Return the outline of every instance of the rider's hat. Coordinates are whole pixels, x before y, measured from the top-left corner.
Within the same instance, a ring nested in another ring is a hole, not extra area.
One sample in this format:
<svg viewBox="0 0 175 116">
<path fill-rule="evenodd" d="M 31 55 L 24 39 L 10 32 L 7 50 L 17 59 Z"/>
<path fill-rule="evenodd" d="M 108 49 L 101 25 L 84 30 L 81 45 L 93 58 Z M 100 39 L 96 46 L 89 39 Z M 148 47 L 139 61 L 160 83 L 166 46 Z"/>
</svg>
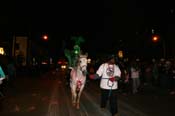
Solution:
<svg viewBox="0 0 175 116">
<path fill-rule="evenodd" d="M 115 59 L 116 58 L 114 54 L 111 54 L 107 56 L 107 60 L 110 60 L 114 58 Z"/>
</svg>

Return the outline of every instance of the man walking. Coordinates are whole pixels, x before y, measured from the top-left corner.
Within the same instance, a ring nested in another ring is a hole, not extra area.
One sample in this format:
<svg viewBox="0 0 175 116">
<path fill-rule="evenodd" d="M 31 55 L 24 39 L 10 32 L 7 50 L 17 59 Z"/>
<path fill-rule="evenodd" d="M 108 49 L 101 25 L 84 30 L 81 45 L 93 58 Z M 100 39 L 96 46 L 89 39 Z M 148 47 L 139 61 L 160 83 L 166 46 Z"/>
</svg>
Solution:
<svg viewBox="0 0 175 116">
<path fill-rule="evenodd" d="M 106 107 L 107 103 L 107 102 L 109 99 L 110 111 L 112 115 L 113 116 L 118 116 L 118 108 L 117 97 L 118 81 L 120 79 L 121 75 L 121 70 L 120 70 L 118 65 L 115 64 L 115 57 L 116 56 L 112 55 L 108 57 L 107 62 L 104 63 L 100 65 L 100 66 L 96 72 L 96 74 L 94 75 L 90 75 L 91 77 L 89 78 L 93 78 L 95 79 L 100 78 L 101 80 L 100 79 L 101 96 L 101 109 L 104 109 Z"/>
</svg>

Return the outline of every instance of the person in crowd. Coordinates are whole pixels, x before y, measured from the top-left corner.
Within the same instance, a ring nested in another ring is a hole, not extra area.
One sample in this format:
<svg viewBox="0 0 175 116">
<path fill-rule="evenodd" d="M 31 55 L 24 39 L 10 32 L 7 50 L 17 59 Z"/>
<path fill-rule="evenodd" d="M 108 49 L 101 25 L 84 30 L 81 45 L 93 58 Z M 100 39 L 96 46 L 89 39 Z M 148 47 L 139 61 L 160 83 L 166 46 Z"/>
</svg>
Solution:
<svg viewBox="0 0 175 116">
<path fill-rule="evenodd" d="M 2 86 L 3 82 L 3 81 L 6 77 L 6 76 L 0 64 L 0 96 L 4 96 L 3 91 L 3 84 Z"/>
<path fill-rule="evenodd" d="M 153 65 L 152 74 L 153 81 L 153 85 L 156 86 L 158 85 L 158 79 L 159 75 L 158 64 L 156 61 L 153 61 Z"/>
<path fill-rule="evenodd" d="M 113 116 L 118 116 L 118 104 L 117 99 L 118 81 L 121 77 L 121 71 L 119 67 L 116 63 L 115 61 L 115 57 L 116 56 L 112 55 L 108 57 L 106 62 L 101 64 L 97 70 L 95 74 L 91 75 L 90 74 L 90 78 L 95 79 L 100 79 L 101 96 L 101 109 L 103 110 L 105 109 L 107 105 L 107 102 L 109 99 L 110 111 L 112 115 Z"/>
<path fill-rule="evenodd" d="M 175 95 L 175 60 L 172 65 L 171 71 L 170 82 L 170 95 Z"/>
<path fill-rule="evenodd" d="M 139 66 L 136 61 L 133 61 L 131 64 L 130 70 L 132 82 L 132 92 L 133 94 L 137 93 L 140 86 L 140 70 Z"/>
<path fill-rule="evenodd" d="M 16 76 L 16 69 L 15 64 L 13 58 L 12 59 L 10 56 L 9 61 L 7 65 L 8 81 L 9 85 L 9 86 L 13 87 L 14 85 L 14 80 Z"/>
</svg>

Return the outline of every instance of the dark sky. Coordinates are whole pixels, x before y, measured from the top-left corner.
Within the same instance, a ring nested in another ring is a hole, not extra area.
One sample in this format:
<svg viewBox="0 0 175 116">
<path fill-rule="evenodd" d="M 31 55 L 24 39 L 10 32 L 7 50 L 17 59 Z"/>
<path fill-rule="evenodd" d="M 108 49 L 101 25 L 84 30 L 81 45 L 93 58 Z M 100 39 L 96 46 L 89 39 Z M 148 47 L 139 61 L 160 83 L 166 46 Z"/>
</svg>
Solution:
<svg viewBox="0 0 175 116">
<path fill-rule="evenodd" d="M 0 29 L 6 32 L 10 31 L 11 32 L 26 33 L 30 32 L 34 35 L 45 33 L 48 33 L 52 42 L 55 43 L 54 41 L 63 39 L 69 41 L 70 37 L 74 35 L 80 35 L 84 37 L 86 42 L 83 46 L 86 50 L 93 51 L 107 52 L 112 51 L 116 51 L 120 47 L 124 46 L 125 48 L 132 49 L 136 49 L 140 46 L 139 42 L 145 42 L 145 38 L 149 37 L 152 28 L 157 33 L 161 34 L 167 37 L 169 35 L 173 35 L 175 23 L 174 4 L 170 2 L 170 0 L 163 1 L 157 0 L 72 0 L 52 1 L 48 0 L 42 1 L 32 1 L 14 2 L 6 0 L 7 1 L 0 4 Z M 34 38 L 39 36 L 35 36 Z"/>
</svg>

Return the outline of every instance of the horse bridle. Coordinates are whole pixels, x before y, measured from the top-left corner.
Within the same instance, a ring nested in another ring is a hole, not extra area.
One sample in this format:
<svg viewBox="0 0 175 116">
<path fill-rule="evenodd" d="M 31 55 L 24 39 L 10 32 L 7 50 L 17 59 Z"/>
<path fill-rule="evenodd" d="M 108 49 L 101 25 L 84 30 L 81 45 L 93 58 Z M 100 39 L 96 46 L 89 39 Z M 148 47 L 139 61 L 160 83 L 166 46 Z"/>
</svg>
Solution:
<svg viewBox="0 0 175 116">
<path fill-rule="evenodd" d="M 87 67 L 86 63 L 85 65 L 81 65 L 83 66 L 79 65 L 80 67 L 80 70 L 82 71 L 84 70 L 82 70 L 84 66 L 86 68 Z M 79 64 L 80 64 L 81 60 L 79 60 Z"/>
<path fill-rule="evenodd" d="M 82 71 L 84 70 L 82 70 L 83 68 L 84 67 L 85 67 L 86 69 L 87 65 L 83 65 L 83 66 L 80 66 L 80 70 Z"/>
</svg>

